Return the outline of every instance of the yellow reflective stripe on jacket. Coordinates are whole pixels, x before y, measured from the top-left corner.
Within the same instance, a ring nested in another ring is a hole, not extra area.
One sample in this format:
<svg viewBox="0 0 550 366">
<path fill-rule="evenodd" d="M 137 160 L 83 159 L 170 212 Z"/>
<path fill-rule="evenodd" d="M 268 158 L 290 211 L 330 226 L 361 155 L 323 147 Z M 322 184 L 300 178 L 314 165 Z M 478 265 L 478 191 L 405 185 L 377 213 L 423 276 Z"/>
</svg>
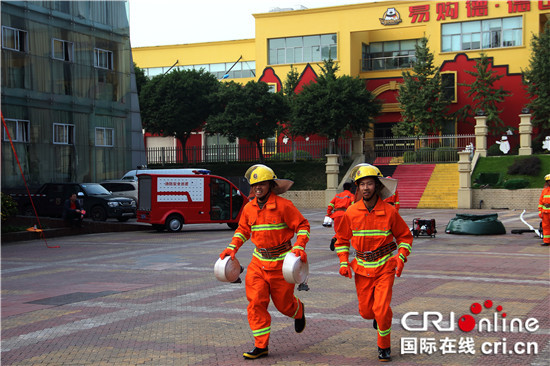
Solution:
<svg viewBox="0 0 550 366">
<path fill-rule="evenodd" d="M 231 244 L 229 244 L 227 248 L 233 250 L 235 250 L 236 246 L 237 245 Z"/>
<path fill-rule="evenodd" d="M 337 254 L 344 253 L 349 253 L 349 247 L 347 246 L 343 246 L 341 247 L 335 246 L 335 250 Z"/>
<path fill-rule="evenodd" d="M 243 243 L 247 241 L 246 237 L 242 234 L 238 232 L 237 232 L 233 235 L 234 239 L 235 237 L 240 239 L 244 242 Z"/>
<path fill-rule="evenodd" d="M 290 252 L 290 250 L 279 255 L 279 256 L 271 258 L 265 258 L 260 254 L 262 253 L 258 252 L 256 248 L 255 248 L 253 252 L 253 256 L 257 258 L 262 261 L 267 261 L 271 262 L 284 261 L 286 254 Z"/>
<path fill-rule="evenodd" d="M 398 245 L 398 249 L 404 248 L 408 250 L 409 252 L 409 254 L 412 250 L 412 246 L 410 244 L 406 243 L 403 242 Z"/>
<path fill-rule="evenodd" d="M 269 224 L 253 225 L 251 226 L 251 230 L 252 232 L 259 231 L 280 230 L 287 229 L 288 225 L 285 223 L 281 223 L 279 224 Z"/>
<path fill-rule="evenodd" d="M 310 235 L 309 231 L 305 230 L 300 230 L 297 232 L 297 236 L 302 235 L 304 235 L 308 237 L 309 239 Z"/>
<path fill-rule="evenodd" d="M 368 268 L 374 268 L 379 267 L 383 265 L 391 258 L 392 254 L 392 253 L 389 254 L 376 261 L 371 262 L 365 261 L 356 256 L 357 264 L 363 267 Z"/>
<path fill-rule="evenodd" d="M 391 230 L 352 230 L 353 236 L 384 236 L 386 237 L 392 235 Z"/>
<path fill-rule="evenodd" d="M 252 331 L 254 337 L 260 336 L 263 335 L 270 333 L 271 328 L 269 325 L 268 327 Z"/>
</svg>

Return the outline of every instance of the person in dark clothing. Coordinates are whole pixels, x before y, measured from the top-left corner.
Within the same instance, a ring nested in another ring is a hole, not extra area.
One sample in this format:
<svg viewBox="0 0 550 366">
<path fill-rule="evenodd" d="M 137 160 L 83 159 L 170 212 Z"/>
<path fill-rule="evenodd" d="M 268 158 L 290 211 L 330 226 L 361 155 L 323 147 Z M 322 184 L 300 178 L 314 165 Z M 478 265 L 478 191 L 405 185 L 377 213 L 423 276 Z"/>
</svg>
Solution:
<svg viewBox="0 0 550 366">
<path fill-rule="evenodd" d="M 73 193 L 64 203 L 63 218 L 70 227 L 81 227 L 84 215 L 84 212 L 81 207 L 80 203 L 77 199 L 77 194 Z"/>
</svg>

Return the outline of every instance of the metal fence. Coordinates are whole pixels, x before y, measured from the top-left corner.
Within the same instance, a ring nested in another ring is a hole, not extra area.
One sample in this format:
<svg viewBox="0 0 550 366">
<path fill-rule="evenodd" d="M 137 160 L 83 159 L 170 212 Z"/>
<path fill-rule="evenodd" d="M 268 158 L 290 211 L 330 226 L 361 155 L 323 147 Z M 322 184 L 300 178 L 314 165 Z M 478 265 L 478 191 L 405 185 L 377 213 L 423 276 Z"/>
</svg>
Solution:
<svg viewBox="0 0 550 366">
<path fill-rule="evenodd" d="M 397 137 L 383 138 L 369 138 L 364 140 L 365 154 L 367 161 L 374 161 L 378 159 L 388 160 L 390 163 L 394 158 L 396 162 L 405 163 L 424 163 L 455 162 L 459 161 L 458 152 L 466 150 L 473 152 L 475 140 L 475 135 L 444 135 L 440 136 Z"/>
<path fill-rule="evenodd" d="M 188 147 L 184 149 L 171 147 L 157 147 L 147 148 L 147 164 L 205 163 L 233 162 L 237 161 L 242 162 L 254 162 L 259 160 L 259 153 L 256 144 L 243 144 L 231 143 L 231 144 L 208 146 L 196 146 Z M 266 161 L 284 161 L 303 160 L 308 160 L 325 159 L 325 154 L 336 153 L 336 148 L 333 140 L 316 140 L 314 141 L 300 141 L 274 144 L 274 143 L 261 144 L 261 148 Z M 338 145 L 342 158 L 351 158 L 352 148 L 352 143 L 351 139 L 340 139 Z"/>
</svg>

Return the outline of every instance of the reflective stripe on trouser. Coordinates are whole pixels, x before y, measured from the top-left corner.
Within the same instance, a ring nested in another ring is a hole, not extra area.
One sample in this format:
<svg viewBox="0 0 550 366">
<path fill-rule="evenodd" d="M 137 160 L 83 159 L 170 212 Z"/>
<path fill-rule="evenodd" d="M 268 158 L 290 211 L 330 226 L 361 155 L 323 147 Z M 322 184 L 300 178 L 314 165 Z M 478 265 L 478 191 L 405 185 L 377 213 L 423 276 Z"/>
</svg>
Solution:
<svg viewBox="0 0 550 366">
<path fill-rule="evenodd" d="M 544 243 L 550 243 L 550 212 L 545 212 L 543 211 L 542 223 L 543 239 Z"/>
<path fill-rule="evenodd" d="M 247 308 L 249 325 L 253 333 L 255 341 L 255 347 L 264 348 L 268 346 L 269 342 L 271 317 L 268 311 L 268 307 L 270 300 L 270 296 L 277 310 L 288 317 L 296 318 L 300 318 L 303 314 L 301 302 L 294 295 L 294 291 L 295 285 L 285 281 L 281 270 L 266 271 L 253 263 L 250 263 L 247 269 L 245 281 L 246 294 L 249 304 Z"/>
<path fill-rule="evenodd" d="M 355 281 L 359 307 L 359 312 L 362 317 L 366 319 L 376 319 L 378 326 L 378 336 L 377 343 L 380 348 L 386 348 L 390 347 L 390 339 L 392 319 L 393 313 L 390 306 L 392 295 L 392 288 L 394 281 L 395 271 L 383 273 L 380 277 L 372 278 L 355 274 Z"/>
</svg>

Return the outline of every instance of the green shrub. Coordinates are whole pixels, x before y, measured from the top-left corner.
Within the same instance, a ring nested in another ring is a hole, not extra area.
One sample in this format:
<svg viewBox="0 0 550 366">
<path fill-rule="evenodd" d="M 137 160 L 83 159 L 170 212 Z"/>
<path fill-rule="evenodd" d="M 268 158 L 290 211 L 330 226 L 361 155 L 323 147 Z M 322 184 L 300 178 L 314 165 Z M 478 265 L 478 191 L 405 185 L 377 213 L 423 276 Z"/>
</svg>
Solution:
<svg viewBox="0 0 550 366">
<path fill-rule="evenodd" d="M 450 148 L 440 147 L 441 148 L 437 148 L 434 155 L 435 161 L 440 162 L 453 162 L 458 161 L 458 152 L 454 149 Z"/>
<path fill-rule="evenodd" d="M 526 179 L 520 178 L 516 178 L 518 179 L 511 179 L 504 182 L 503 187 L 506 189 L 511 189 L 509 190 L 515 189 L 519 189 L 527 187 L 529 185 L 529 181 Z"/>
<path fill-rule="evenodd" d="M 500 145 L 498 144 L 494 144 L 490 146 L 487 151 L 487 156 L 500 156 L 504 155 L 500 149 Z"/>
<path fill-rule="evenodd" d="M 404 162 L 407 163 L 416 162 L 416 153 L 413 151 L 406 151 L 403 156 Z"/>
<path fill-rule="evenodd" d="M 541 166 L 541 161 L 538 157 L 534 156 L 529 156 L 531 157 L 521 158 L 515 159 L 513 164 L 508 167 L 507 173 L 510 175 L 521 175 L 538 176 L 540 172 Z"/>
<path fill-rule="evenodd" d="M 289 161 L 293 161 L 293 152 L 287 152 L 285 153 L 277 153 L 272 155 L 265 160 Z M 296 159 L 299 160 L 311 160 L 312 158 L 310 153 L 306 151 L 301 150 L 297 150 L 296 153 Z"/>
<path fill-rule="evenodd" d="M 487 185 L 494 186 L 498 185 L 498 184 L 500 180 L 500 173 L 480 173 L 477 179 L 475 179 L 475 183 L 479 184 L 480 185 Z"/>
<path fill-rule="evenodd" d="M 2 193 L 1 194 L 1 221 L 4 222 L 9 218 L 15 216 L 17 213 L 17 204 L 10 195 Z"/>
<path fill-rule="evenodd" d="M 433 160 L 435 149 L 427 147 L 419 148 L 416 152 L 416 161 L 420 163 L 425 162 L 432 162 Z"/>
</svg>

